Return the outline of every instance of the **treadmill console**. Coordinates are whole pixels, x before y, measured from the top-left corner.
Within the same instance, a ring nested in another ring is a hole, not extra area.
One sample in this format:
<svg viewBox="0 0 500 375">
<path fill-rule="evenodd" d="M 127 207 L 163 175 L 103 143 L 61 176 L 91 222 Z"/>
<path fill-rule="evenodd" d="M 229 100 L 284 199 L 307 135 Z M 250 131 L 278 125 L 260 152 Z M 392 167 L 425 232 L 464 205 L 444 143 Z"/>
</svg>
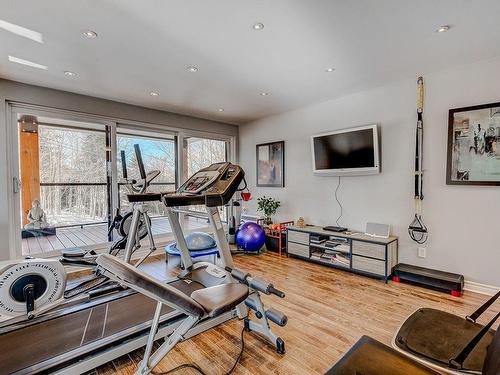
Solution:
<svg viewBox="0 0 500 375">
<path fill-rule="evenodd" d="M 188 181 L 189 183 L 183 185 L 182 189 L 179 189 L 178 193 L 196 194 L 207 188 L 209 186 L 219 177 L 219 173 L 215 171 L 206 171 L 204 172 L 199 172 L 195 175 Z"/>
<path fill-rule="evenodd" d="M 208 207 L 222 206 L 227 204 L 237 190 L 244 177 L 244 172 L 240 166 L 227 162 L 215 163 L 198 171 L 192 176 L 174 192 L 135 194 L 128 195 L 129 202 L 141 202 L 161 200 L 168 207 L 199 205 L 205 205 Z"/>
<path fill-rule="evenodd" d="M 197 172 L 186 181 L 177 191 L 177 193 L 182 194 L 182 193 L 189 194 L 197 194 L 205 190 L 215 182 L 220 176 L 224 172 L 224 168 L 227 163 L 216 163 Z"/>
</svg>

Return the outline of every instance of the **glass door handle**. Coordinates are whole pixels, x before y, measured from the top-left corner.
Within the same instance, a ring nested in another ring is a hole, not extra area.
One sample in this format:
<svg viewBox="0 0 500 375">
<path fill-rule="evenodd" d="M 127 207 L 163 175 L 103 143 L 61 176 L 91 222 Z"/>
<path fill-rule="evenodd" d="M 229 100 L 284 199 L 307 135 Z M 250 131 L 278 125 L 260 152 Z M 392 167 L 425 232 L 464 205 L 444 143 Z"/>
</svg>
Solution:
<svg viewBox="0 0 500 375">
<path fill-rule="evenodd" d="M 21 182 L 19 178 L 17 177 L 13 177 L 13 192 L 15 193 L 19 193 L 21 189 Z"/>
</svg>

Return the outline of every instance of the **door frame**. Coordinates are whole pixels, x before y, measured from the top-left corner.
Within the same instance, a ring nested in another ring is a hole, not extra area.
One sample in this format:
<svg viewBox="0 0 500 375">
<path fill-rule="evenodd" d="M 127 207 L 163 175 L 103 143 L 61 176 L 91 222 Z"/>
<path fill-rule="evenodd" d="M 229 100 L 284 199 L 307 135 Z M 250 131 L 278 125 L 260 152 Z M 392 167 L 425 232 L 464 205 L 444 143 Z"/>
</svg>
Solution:
<svg viewBox="0 0 500 375">
<path fill-rule="evenodd" d="M 14 191 L 15 179 L 21 183 L 20 179 L 19 146 L 19 135 L 17 118 L 19 114 L 35 116 L 50 117 L 65 120 L 84 122 L 105 126 L 110 132 L 110 160 L 106 170 L 111 171 L 111 207 L 108 207 L 108 213 L 113 213 L 115 205 L 117 204 L 117 184 L 114 183 L 117 179 L 116 144 L 116 123 L 106 118 L 99 116 L 83 114 L 75 112 L 36 106 L 13 102 L 7 102 L 7 161 L 8 165 L 7 172 L 7 176 L 10 187 L 10 194 L 8 194 L 9 220 L 9 259 L 22 258 L 22 241 L 20 233 L 22 229 L 21 220 L 20 189 L 16 192 Z M 51 251 L 46 253 L 36 254 L 38 256 L 45 257 L 60 256 L 60 251 Z M 101 248 L 102 245 L 81 246 L 89 249 L 96 248 Z"/>
</svg>

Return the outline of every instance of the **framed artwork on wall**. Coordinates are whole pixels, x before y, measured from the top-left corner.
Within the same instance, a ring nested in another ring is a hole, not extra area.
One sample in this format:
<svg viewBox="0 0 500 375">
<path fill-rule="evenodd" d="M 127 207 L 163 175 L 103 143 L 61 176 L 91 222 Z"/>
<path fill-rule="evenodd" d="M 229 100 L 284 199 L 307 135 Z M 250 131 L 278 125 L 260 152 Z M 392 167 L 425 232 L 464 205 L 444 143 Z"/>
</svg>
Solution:
<svg viewBox="0 0 500 375">
<path fill-rule="evenodd" d="M 500 103 L 489 104 L 453 109 L 449 110 L 448 139 L 447 170 L 446 184 L 451 185 L 500 185 Z"/>
<path fill-rule="evenodd" d="M 256 185 L 260 187 L 284 187 L 284 176 L 285 164 L 284 154 L 285 150 L 284 141 L 274 142 L 256 145 L 256 169 L 257 181 Z"/>
</svg>

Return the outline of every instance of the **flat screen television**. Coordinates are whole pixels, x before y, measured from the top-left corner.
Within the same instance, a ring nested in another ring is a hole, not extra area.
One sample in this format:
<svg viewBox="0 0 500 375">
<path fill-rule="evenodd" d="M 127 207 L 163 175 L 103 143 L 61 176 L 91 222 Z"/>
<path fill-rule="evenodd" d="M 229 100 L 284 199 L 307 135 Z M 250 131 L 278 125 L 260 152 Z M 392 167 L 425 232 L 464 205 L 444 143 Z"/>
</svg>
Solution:
<svg viewBox="0 0 500 375">
<path fill-rule="evenodd" d="M 361 175 L 376 174 L 380 173 L 379 142 L 379 135 L 378 126 L 376 124 L 359 127 L 339 130 L 321 134 L 315 135 L 311 137 L 312 147 L 312 160 L 314 173 L 318 175 L 330 176 Z"/>
</svg>

